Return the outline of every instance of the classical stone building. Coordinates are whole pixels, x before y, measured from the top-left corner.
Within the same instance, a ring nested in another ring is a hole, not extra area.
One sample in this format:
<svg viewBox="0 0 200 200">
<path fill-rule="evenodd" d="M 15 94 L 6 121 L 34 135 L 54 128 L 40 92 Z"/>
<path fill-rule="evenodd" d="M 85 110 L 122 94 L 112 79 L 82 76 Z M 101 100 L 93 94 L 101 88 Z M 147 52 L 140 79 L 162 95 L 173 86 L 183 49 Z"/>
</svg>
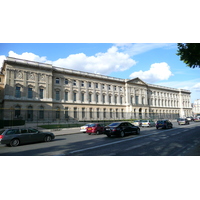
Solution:
<svg viewBox="0 0 200 200">
<path fill-rule="evenodd" d="M 123 79 L 68 69 L 56 67 L 49 64 L 40 63 L 31 61 L 7 57 L 2 68 L 1 73 L 4 78 L 3 85 L 4 90 L 1 104 L 4 110 L 3 117 L 6 119 L 21 118 L 27 121 L 58 121 L 81 120 L 103 120 L 112 119 L 116 120 L 142 118 L 176 118 L 191 115 L 192 111 L 190 100 L 190 90 L 185 90 L 166 87 L 146 83 L 139 78 L 131 79 Z"/>
<path fill-rule="evenodd" d="M 194 101 L 192 111 L 193 111 L 193 115 L 196 116 L 198 114 L 200 114 L 200 99 L 198 99 Z"/>
</svg>

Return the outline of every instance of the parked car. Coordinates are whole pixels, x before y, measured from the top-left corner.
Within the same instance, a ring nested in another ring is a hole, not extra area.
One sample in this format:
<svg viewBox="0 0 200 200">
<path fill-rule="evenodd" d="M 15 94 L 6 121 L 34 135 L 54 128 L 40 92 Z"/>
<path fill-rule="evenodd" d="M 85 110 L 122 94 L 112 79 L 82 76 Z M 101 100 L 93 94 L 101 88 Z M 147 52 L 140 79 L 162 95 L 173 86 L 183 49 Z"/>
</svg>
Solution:
<svg viewBox="0 0 200 200">
<path fill-rule="evenodd" d="M 199 122 L 200 120 L 200 118 L 198 117 L 194 118 L 195 123 L 196 122 Z"/>
<path fill-rule="evenodd" d="M 194 119 L 191 115 L 190 117 L 186 117 L 187 120 L 190 121 L 194 121 Z"/>
<path fill-rule="evenodd" d="M 178 121 L 179 126 L 180 125 L 185 124 L 185 125 L 188 124 L 189 125 L 190 124 L 188 120 L 186 119 L 188 118 L 180 118 Z"/>
<path fill-rule="evenodd" d="M 55 138 L 55 136 L 53 133 L 49 132 L 42 132 L 36 129 L 30 128 L 20 128 L 22 129 L 16 128 L 12 128 L 14 129 L 5 129 L 0 131 L 0 140 L 1 144 L 7 144 L 5 145 L 14 147 L 17 146 L 21 144 L 29 143 L 38 142 L 42 141 L 49 142 Z"/>
<path fill-rule="evenodd" d="M 100 134 L 100 133 L 104 133 L 104 125 L 96 123 L 92 123 L 94 124 L 89 124 L 87 128 L 86 129 L 86 133 L 90 134 L 89 135 L 93 133 Z"/>
<path fill-rule="evenodd" d="M 173 128 L 173 124 L 168 120 L 158 120 L 156 124 L 156 128 L 158 129 L 159 128 L 166 128 L 164 129 L 169 128 Z"/>
<path fill-rule="evenodd" d="M 93 123 L 89 123 L 85 125 L 80 127 L 80 132 L 85 132 L 86 134 L 86 130 L 89 125 Z"/>
<path fill-rule="evenodd" d="M 140 128 L 138 126 L 134 126 L 134 125 L 128 122 L 114 122 L 109 125 L 105 127 L 105 134 L 109 137 L 113 136 L 111 135 L 116 135 L 122 137 L 123 137 L 128 134 L 134 134 L 132 133 L 140 134 Z"/>
<path fill-rule="evenodd" d="M 136 126 L 141 126 L 141 120 L 134 120 L 132 124 Z"/>
<path fill-rule="evenodd" d="M 152 120 L 141 120 L 141 126 L 144 127 L 155 127 L 156 123 Z"/>
</svg>

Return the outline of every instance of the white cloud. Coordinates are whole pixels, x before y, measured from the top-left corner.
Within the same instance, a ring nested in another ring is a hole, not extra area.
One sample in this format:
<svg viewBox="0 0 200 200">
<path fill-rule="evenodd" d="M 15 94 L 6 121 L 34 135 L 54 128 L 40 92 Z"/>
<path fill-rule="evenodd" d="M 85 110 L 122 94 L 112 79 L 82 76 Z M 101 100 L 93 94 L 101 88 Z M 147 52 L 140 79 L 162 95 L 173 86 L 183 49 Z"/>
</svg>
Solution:
<svg viewBox="0 0 200 200">
<path fill-rule="evenodd" d="M 48 63 L 53 65 L 57 67 L 61 67 L 71 69 L 90 72 L 93 73 L 108 74 L 115 71 L 124 71 L 136 64 L 136 60 L 135 62 L 129 55 L 125 53 L 119 52 L 117 46 L 113 46 L 106 51 L 108 52 L 102 53 L 98 53 L 93 56 L 88 56 L 83 53 L 73 54 L 65 58 L 59 58 L 58 60 L 54 61 L 49 61 L 45 56 L 41 57 L 32 53 L 28 52 L 25 52 L 20 55 L 12 51 L 9 52 L 9 56 L 12 57 L 29 60 L 39 62 Z"/>
<path fill-rule="evenodd" d="M 125 53 L 126 53 L 131 56 L 137 55 L 154 49 L 161 48 L 177 48 L 177 44 L 171 43 L 138 43 L 134 44 L 128 43 L 116 43 L 118 44 L 114 44 L 118 47 Z"/>
<path fill-rule="evenodd" d="M 156 63 L 152 64 L 149 70 L 148 71 L 144 71 L 140 70 L 139 72 L 135 72 L 133 73 L 128 77 L 133 78 L 134 78 L 138 77 L 145 81 L 149 83 L 155 83 L 156 81 L 167 80 L 171 77 L 169 76 L 173 76 L 172 72 L 170 70 L 170 66 L 165 62 L 161 62 L 163 63 Z"/>
<path fill-rule="evenodd" d="M 193 89 L 200 92 L 200 83 L 198 83 L 196 84 L 191 88 Z"/>
<path fill-rule="evenodd" d="M 6 60 L 6 56 L 2 55 L 0 55 L 0 69 L 2 67 L 4 59 L 5 60 Z"/>
</svg>

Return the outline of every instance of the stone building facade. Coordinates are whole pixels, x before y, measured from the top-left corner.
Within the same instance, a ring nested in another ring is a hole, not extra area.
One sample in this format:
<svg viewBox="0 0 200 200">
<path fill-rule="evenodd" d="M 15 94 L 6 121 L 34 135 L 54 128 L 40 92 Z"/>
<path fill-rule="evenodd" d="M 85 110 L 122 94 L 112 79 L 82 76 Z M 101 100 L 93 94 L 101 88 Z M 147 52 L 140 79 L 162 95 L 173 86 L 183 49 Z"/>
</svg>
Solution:
<svg viewBox="0 0 200 200">
<path fill-rule="evenodd" d="M 190 91 L 186 90 L 166 87 L 146 83 L 139 78 L 131 79 L 123 79 L 68 69 L 57 67 L 47 64 L 7 57 L 0 72 L 4 78 L 2 105 L 4 111 L 3 115 L 4 119 L 22 118 L 28 121 L 48 121 L 91 120 L 103 120 L 112 119 L 116 120 L 142 118 L 174 118 L 192 115 L 192 110 L 190 100 Z"/>
<path fill-rule="evenodd" d="M 198 99 L 194 101 L 192 111 L 193 111 L 193 115 L 196 116 L 198 114 L 200 114 L 200 99 Z"/>
</svg>

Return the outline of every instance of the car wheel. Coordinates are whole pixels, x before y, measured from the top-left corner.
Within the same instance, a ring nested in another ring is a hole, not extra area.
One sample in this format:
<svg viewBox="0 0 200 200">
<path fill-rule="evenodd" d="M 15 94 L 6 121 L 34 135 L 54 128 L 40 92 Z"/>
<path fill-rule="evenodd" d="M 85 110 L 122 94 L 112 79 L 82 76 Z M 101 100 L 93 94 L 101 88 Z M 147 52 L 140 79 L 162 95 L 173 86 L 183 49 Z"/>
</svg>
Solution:
<svg viewBox="0 0 200 200">
<path fill-rule="evenodd" d="M 107 137 L 111 137 L 111 134 L 107 134 L 106 133 Z"/>
<path fill-rule="evenodd" d="M 96 133 L 97 135 L 100 134 L 100 131 L 97 131 Z"/>
<path fill-rule="evenodd" d="M 120 137 L 124 137 L 125 133 L 124 135 L 124 131 L 121 131 L 120 133 Z"/>
<path fill-rule="evenodd" d="M 91 135 L 91 133 L 88 133 L 88 135 Z"/>
<path fill-rule="evenodd" d="M 139 135 L 140 133 L 140 129 L 136 129 L 136 134 Z"/>
<path fill-rule="evenodd" d="M 20 142 L 19 139 L 14 139 L 10 141 L 10 145 L 11 147 L 15 147 L 19 145 Z"/>
<path fill-rule="evenodd" d="M 46 142 L 50 142 L 52 140 L 51 136 L 47 135 L 46 137 L 45 135 L 44 141 Z"/>
</svg>

